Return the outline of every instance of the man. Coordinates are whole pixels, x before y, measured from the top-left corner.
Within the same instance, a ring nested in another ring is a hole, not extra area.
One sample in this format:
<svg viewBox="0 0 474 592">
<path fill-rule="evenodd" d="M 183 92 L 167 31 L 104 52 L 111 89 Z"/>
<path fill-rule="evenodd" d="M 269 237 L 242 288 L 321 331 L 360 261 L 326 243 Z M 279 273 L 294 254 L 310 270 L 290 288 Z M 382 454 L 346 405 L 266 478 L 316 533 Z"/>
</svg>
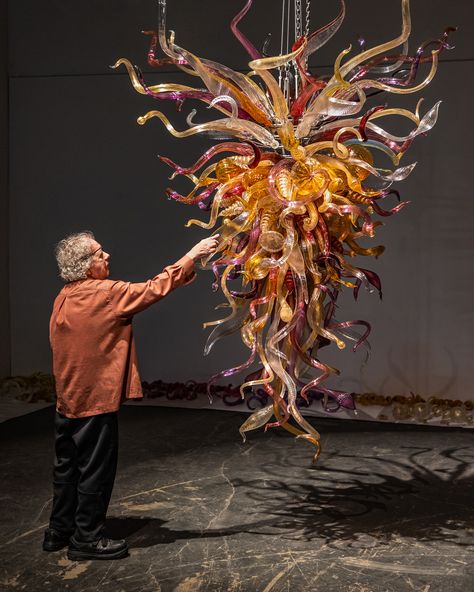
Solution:
<svg viewBox="0 0 474 592">
<path fill-rule="evenodd" d="M 115 478 L 118 445 L 117 412 L 123 400 L 142 397 L 132 326 L 133 316 L 164 297 L 176 287 L 190 283 L 195 277 L 194 262 L 214 252 L 218 243 L 218 234 L 200 241 L 187 254 L 154 278 L 142 283 L 109 280 L 109 256 L 89 231 L 66 237 L 56 247 L 56 256 L 61 276 L 66 283 L 54 302 L 50 325 L 50 339 L 53 356 L 53 370 L 56 382 L 57 401 L 55 427 L 54 497 L 49 527 L 45 532 L 43 547 L 44 551 L 57 551 L 69 545 L 68 556 L 70 560 L 99 559 L 120 559 L 128 554 L 127 541 L 107 539 L 104 531 L 106 514 Z"/>
</svg>

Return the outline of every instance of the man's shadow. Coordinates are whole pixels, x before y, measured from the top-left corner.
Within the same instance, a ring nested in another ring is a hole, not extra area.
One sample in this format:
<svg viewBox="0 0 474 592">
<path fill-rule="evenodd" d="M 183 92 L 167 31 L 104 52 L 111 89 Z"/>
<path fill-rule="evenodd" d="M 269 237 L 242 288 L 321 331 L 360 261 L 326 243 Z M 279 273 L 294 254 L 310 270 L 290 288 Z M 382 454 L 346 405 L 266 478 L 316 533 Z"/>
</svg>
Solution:
<svg viewBox="0 0 474 592">
<path fill-rule="evenodd" d="M 235 510 L 228 519 L 246 511 L 246 521 L 223 528 L 202 530 L 197 528 L 175 530 L 166 526 L 166 520 L 140 517 L 112 518 L 107 523 L 109 536 L 116 538 L 127 538 L 131 547 L 146 547 L 183 540 L 226 537 L 242 533 L 277 536 L 292 540 L 306 541 L 317 540 L 328 543 L 340 542 L 359 546 L 386 543 L 395 537 L 412 537 L 419 541 L 441 541 L 463 546 L 474 545 L 474 513 L 471 508 L 474 491 L 474 474 L 472 468 L 472 449 L 458 449 L 447 449 L 441 452 L 434 452 L 428 448 L 404 448 L 407 454 L 406 460 L 335 453 L 308 473 L 294 466 L 291 474 L 285 473 L 289 466 L 277 459 L 262 466 L 259 477 L 246 480 L 241 478 L 231 480 L 235 491 Z M 438 455 L 437 469 L 429 468 L 434 454 Z M 341 468 L 348 465 L 355 468 Z"/>
</svg>

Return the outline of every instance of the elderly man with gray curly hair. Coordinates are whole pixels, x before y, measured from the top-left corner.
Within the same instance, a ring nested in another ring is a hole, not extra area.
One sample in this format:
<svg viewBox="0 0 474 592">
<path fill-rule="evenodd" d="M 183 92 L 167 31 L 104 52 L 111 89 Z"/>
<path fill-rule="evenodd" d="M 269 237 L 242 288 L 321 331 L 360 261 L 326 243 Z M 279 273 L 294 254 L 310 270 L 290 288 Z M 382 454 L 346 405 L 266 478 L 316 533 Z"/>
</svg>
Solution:
<svg viewBox="0 0 474 592">
<path fill-rule="evenodd" d="M 56 257 L 62 279 L 66 282 L 55 301 L 50 322 L 50 340 L 53 356 L 53 370 L 56 382 L 57 403 L 55 421 L 55 457 L 53 479 L 53 504 L 49 527 L 45 532 L 43 547 L 44 551 L 56 551 L 68 546 L 68 556 L 70 560 L 119 559 L 129 554 L 126 541 L 107 538 L 105 534 L 105 519 L 115 477 L 118 446 L 117 411 L 124 400 L 142 397 L 132 326 L 133 316 L 164 297 L 177 287 L 190 283 L 195 277 L 194 264 L 197 259 L 212 254 L 218 246 L 218 234 L 200 241 L 183 257 L 146 282 L 134 283 L 109 279 L 109 255 L 96 240 L 91 232 L 83 232 L 66 237 L 56 246 Z"/>
</svg>

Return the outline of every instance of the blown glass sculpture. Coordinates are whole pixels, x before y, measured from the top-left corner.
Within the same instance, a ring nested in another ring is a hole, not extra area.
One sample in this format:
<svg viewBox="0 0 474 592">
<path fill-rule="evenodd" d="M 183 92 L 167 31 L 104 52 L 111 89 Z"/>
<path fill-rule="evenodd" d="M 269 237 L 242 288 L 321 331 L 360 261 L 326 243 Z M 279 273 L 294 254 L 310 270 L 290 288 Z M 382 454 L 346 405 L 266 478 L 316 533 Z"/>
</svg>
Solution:
<svg viewBox="0 0 474 592">
<path fill-rule="evenodd" d="M 361 51 L 349 59 L 350 47 L 336 57 L 332 77 L 319 77 L 309 71 L 307 59 L 335 34 L 345 17 L 344 0 L 335 19 L 313 33 L 300 34 L 287 54 L 266 58 L 237 27 L 253 3 L 249 0 L 231 22 L 231 31 L 250 55 L 249 74 L 237 72 L 217 62 L 198 57 L 175 43 L 175 33 L 166 31 L 166 0 L 159 0 L 159 30 L 145 32 L 151 39 L 147 62 L 156 68 L 169 63 L 202 80 L 203 88 L 167 83 L 148 86 L 140 70 L 125 59 L 118 60 L 114 67 L 125 66 L 136 91 L 158 100 L 169 99 L 180 105 L 187 99 L 196 99 L 219 111 L 222 116 L 211 122 L 194 124 L 194 109 L 188 118 L 189 129 L 177 131 L 161 111 L 153 110 L 138 118 L 139 125 L 157 117 L 176 138 L 206 133 L 220 140 L 190 167 L 183 167 L 164 157 L 159 158 L 174 170 L 172 177 L 183 174 L 194 184 L 187 196 L 167 188 L 166 194 L 179 203 L 194 204 L 211 213 L 208 222 L 193 219 L 188 222 L 219 233 L 218 253 L 202 264 L 212 269 L 230 310 L 225 318 L 204 324 L 213 328 L 205 347 L 205 354 L 222 338 L 238 331 L 251 354 L 246 362 L 211 377 L 210 388 L 219 378 L 232 376 L 259 361 L 260 366 L 241 386 L 242 397 L 254 387 L 265 391 L 269 404 L 255 411 L 240 428 L 241 433 L 263 426 L 279 426 L 316 446 L 316 459 L 320 450 L 320 435 L 300 412 L 296 396 L 322 395 L 326 410 L 355 408 L 351 393 L 329 388 L 325 381 L 339 370 L 323 362 L 319 350 L 330 343 L 341 349 L 351 340 L 354 351 L 366 344 L 371 325 L 364 320 L 338 321 L 335 317 L 336 301 L 343 288 L 351 288 L 356 299 L 361 286 L 381 294 L 381 281 L 374 272 L 349 262 L 355 255 L 379 257 L 384 246 L 362 247 L 357 240 L 374 235 L 380 219 L 396 214 L 408 201 L 387 208 L 380 205 L 399 192 L 390 188 L 394 182 L 405 179 L 416 165 L 399 166 L 400 160 L 416 137 L 429 131 L 437 121 L 439 102 L 421 116 L 419 101 L 414 112 L 381 104 L 364 108 L 368 97 L 381 92 L 407 94 L 422 90 L 435 76 L 440 51 L 447 47 L 448 28 L 441 38 L 424 43 L 412 56 L 407 52 L 411 26 L 409 0 L 401 0 L 402 30 L 397 38 L 367 50 L 361 42 Z M 405 136 L 396 136 L 384 130 L 382 122 L 390 115 L 411 121 L 414 128 Z M 374 163 L 380 152 L 387 156 L 395 168 L 380 168 Z M 420 64 L 427 62 L 429 69 L 423 81 L 416 80 Z M 158 43 L 166 57 L 156 58 Z"/>
</svg>

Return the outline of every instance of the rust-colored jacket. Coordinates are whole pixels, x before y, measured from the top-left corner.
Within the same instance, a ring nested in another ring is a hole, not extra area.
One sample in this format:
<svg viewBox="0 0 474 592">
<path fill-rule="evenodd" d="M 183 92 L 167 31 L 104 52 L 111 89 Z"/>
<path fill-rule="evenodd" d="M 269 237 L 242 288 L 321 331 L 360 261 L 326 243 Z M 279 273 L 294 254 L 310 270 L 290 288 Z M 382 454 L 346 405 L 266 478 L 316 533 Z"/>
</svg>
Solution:
<svg viewBox="0 0 474 592">
<path fill-rule="evenodd" d="M 142 392 L 132 328 L 133 315 L 145 309 L 165 296 L 175 288 L 191 282 L 195 276 L 193 259 L 185 256 L 174 264 L 165 268 L 162 273 L 143 283 L 134 283 L 110 280 L 85 279 L 66 284 L 55 300 L 50 323 L 50 339 L 53 355 L 53 370 L 56 382 L 58 412 L 70 418 L 77 418 L 117 411 L 123 399 L 142 398 Z"/>
</svg>

